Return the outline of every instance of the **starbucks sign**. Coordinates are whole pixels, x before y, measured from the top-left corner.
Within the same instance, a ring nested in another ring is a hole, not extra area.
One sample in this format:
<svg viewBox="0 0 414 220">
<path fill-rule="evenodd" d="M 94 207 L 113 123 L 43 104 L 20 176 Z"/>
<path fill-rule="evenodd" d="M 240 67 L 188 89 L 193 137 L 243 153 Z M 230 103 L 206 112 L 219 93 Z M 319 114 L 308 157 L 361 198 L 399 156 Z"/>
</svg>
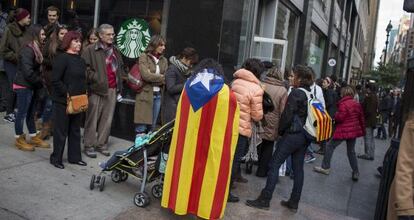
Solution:
<svg viewBox="0 0 414 220">
<path fill-rule="evenodd" d="M 149 31 L 149 25 L 145 20 L 141 19 L 137 19 L 133 18 L 126 21 L 122 23 L 121 27 L 116 39 L 117 43 L 119 49 L 123 55 L 129 58 L 138 58 L 142 52 L 146 49 L 151 37 Z"/>
</svg>

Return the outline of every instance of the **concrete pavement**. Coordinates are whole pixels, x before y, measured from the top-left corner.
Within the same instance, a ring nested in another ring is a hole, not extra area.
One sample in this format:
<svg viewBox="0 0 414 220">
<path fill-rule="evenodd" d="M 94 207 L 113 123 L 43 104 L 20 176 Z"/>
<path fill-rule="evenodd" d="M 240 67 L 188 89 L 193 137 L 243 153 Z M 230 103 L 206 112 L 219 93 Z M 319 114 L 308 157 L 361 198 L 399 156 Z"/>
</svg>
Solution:
<svg viewBox="0 0 414 220">
<path fill-rule="evenodd" d="M 124 183 L 112 183 L 108 174 L 104 192 L 89 190 L 90 176 L 98 172 L 98 162 L 108 159 L 98 154 L 98 159 L 83 158 L 89 164 L 86 168 L 64 162 L 65 170 L 60 170 L 49 164 L 49 156 L 52 149 L 38 149 L 34 152 L 24 152 L 17 150 L 14 146 L 14 126 L 0 120 L 0 219 L 14 220 L 29 219 L 115 219 L 119 220 L 130 219 L 197 219 L 192 216 L 179 217 L 160 207 L 159 200 L 151 198 L 151 204 L 145 208 L 138 208 L 133 203 L 133 196 L 138 190 L 139 182 L 131 177 Z M 279 205 L 280 200 L 288 197 L 292 186 L 292 181 L 286 177 L 282 177 L 278 185 L 269 211 L 260 210 L 244 206 L 244 200 L 257 197 L 266 179 L 244 174 L 250 181 L 246 184 L 238 184 L 234 192 L 239 195 L 242 201 L 236 204 L 228 204 L 224 219 L 322 219 L 373 219 L 378 188 L 380 180 L 376 176 L 376 167 L 382 163 L 382 159 L 390 142 L 376 140 L 376 156 L 375 161 L 358 160 L 360 171 L 360 182 L 354 183 L 351 179 L 351 170 L 346 155 L 345 145 L 338 146 L 333 156 L 331 174 L 326 176 L 312 172 L 313 166 L 321 164 L 321 156 L 312 164 L 305 164 L 305 182 L 301 201 L 298 213 L 294 214 Z M 111 137 L 110 141 L 111 151 L 127 148 L 133 143 Z M 363 139 L 357 141 L 357 152 L 363 152 Z M 4 113 L 0 113 L 1 120 Z M 66 160 L 66 152 L 63 159 Z"/>
</svg>

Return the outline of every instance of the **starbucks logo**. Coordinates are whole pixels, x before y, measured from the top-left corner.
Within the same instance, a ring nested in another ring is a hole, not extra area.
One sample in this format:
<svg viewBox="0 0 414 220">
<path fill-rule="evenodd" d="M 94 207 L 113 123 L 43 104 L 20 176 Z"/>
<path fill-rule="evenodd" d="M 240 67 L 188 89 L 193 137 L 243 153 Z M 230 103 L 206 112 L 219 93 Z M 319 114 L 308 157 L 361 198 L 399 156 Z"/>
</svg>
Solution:
<svg viewBox="0 0 414 220">
<path fill-rule="evenodd" d="M 119 49 L 123 55 L 129 58 L 138 58 L 142 52 L 146 49 L 151 37 L 149 33 L 149 26 L 145 20 L 141 19 L 130 19 L 122 23 L 121 27 L 116 39 L 117 43 Z"/>
</svg>

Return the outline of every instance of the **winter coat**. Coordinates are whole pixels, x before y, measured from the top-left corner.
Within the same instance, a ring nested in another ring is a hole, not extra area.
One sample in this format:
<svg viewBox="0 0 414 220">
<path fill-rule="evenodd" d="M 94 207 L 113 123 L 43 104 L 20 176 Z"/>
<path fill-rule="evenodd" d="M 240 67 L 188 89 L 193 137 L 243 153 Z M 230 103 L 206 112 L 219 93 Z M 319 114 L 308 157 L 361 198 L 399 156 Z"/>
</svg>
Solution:
<svg viewBox="0 0 414 220">
<path fill-rule="evenodd" d="M 105 50 L 100 46 L 101 42 L 98 41 L 97 43 L 88 46 L 82 53 L 82 58 L 84 59 L 87 66 L 86 77 L 87 77 L 88 89 L 89 92 L 100 96 L 106 96 L 108 92 L 109 87 L 108 82 L 108 78 L 106 62 L 106 57 Z M 116 74 L 117 92 L 120 92 L 122 89 L 122 77 L 126 75 L 124 68 L 124 65 L 121 54 L 117 48 L 113 47 L 117 62 L 118 62 L 118 66 Z"/>
<path fill-rule="evenodd" d="M 188 68 L 178 60 L 171 56 L 170 60 L 171 64 L 168 68 L 165 74 L 165 89 L 163 94 L 162 113 L 162 122 L 163 124 L 175 119 L 177 106 L 180 96 L 188 77 L 189 77 Z"/>
<path fill-rule="evenodd" d="M 297 116 L 298 117 L 301 124 L 301 126 L 303 126 L 307 117 L 307 106 L 308 100 L 307 96 L 304 91 L 301 90 L 297 88 L 291 88 L 291 92 L 289 94 L 283 113 L 282 113 L 278 131 L 279 135 L 282 136 L 286 134 L 286 133 L 290 133 L 290 129 L 293 124 L 294 120 L 294 117 Z M 305 88 L 307 91 L 311 91 L 309 87 Z"/>
<path fill-rule="evenodd" d="M 51 79 L 52 88 L 51 99 L 56 102 L 66 105 L 67 97 L 68 94 L 72 96 L 75 95 L 85 94 L 87 89 L 86 82 L 86 66 L 85 62 L 80 55 L 70 54 L 65 52 L 60 54 L 54 59 L 53 64 L 53 71 Z"/>
<path fill-rule="evenodd" d="M 60 43 L 56 50 L 56 53 L 52 56 L 49 51 L 50 44 L 50 40 L 48 41 L 47 41 L 44 47 L 42 52 L 43 56 L 42 71 L 43 72 L 42 74 L 43 80 L 47 89 L 50 95 L 51 91 L 51 83 L 52 67 L 54 58 L 58 56 L 60 54 L 65 52 L 60 47 Z"/>
<path fill-rule="evenodd" d="M 144 53 L 140 55 L 138 62 L 140 71 L 144 84 L 142 91 L 136 95 L 135 109 L 134 114 L 134 123 L 139 124 L 152 124 L 153 110 L 153 86 L 160 86 L 164 85 L 165 81 L 165 77 L 164 75 L 166 71 L 168 66 L 168 62 L 166 58 L 162 56 L 159 59 L 159 64 L 160 74 L 156 74 L 156 65 L 154 59 L 148 53 Z"/>
<path fill-rule="evenodd" d="M 366 135 L 365 134 L 365 125 L 364 114 L 361 105 L 350 96 L 345 96 L 338 102 L 337 107 L 338 105 L 338 110 L 335 115 L 335 130 L 333 135 L 333 139 L 337 140 L 341 140 L 352 139 Z"/>
<path fill-rule="evenodd" d="M 235 94 L 238 103 L 240 107 L 239 135 L 240 134 L 247 137 L 251 137 L 252 131 L 252 120 L 257 122 L 263 118 L 263 114 L 262 103 L 264 91 L 261 86 L 259 81 L 253 74 L 253 73 L 245 69 L 240 69 L 233 74 L 235 80 L 232 82 L 231 89 Z"/>
<path fill-rule="evenodd" d="M 383 97 L 380 101 L 379 106 L 378 108 L 379 112 L 389 114 L 391 113 L 393 105 L 393 101 L 390 95 L 387 95 Z"/>
<path fill-rule="evenodd" d="M 17 22 L 13 22 L 9 24 L 8 24 L 6 28 L 5 32 L 0 42 L 0 56 L 6 61 L 8 61 L 14 64 L 17 64 L 18 58 L 18 52 L 22 46 L 23 42 L 23 36 L 24 32 Z"/>
<path fill-rule="evenodd" d="M 378 99 L 375 93 L 367 93 L 365 96 L 362 106 L 364 111 L 365 119 L 365 124 L 367 128 L 372 128 L 376 127 L 377 123 L 377 118 L 376 120 L 378 104 Z"/>
<path fill-rule="evenodd" d="M 39 89 L 43 87 L 40 70 L 41 65 L 37 62 L 35 58 L 35 54 L 32 48 L 27 45 L 26 46 L 22 48 L 19 52 L 19 63 L 18 61 L 16 76 L 14 82 L 15 84 L 26 87 L 32 89 Z"/>
<path fill-rule="evenodd" d="M 387 220 L 397 220 L 399 216 L 414 216 L 414 159 L 413 161 L 414 153 L 414 112 L 411 112 L 409 115 L 404 127 L 403 133 L 401 138 L 395 172 L 395 176 L 391 185 L 389 193 L 388 205 L 387 214 Z"/>
<path fill-rule="evenodd" d="M 334 118 L 335 114 L 337 110 L 337 105 L 338 97 L 336 91 L 335 91 L 332 89 L 323 89 L 323 93 L 325 100 L 326 107 L 325 105 L 325 107 L 328 113 L 331 117 L 332 118 Z"/>
<path fill-rule="evenodd" d="M 279 122 L 281 118 L 281 115 L 285 107 L 288 95 L 287 96 L 287 91 L 282 81 L 280 81 L 272 77 L 265 77 L 263 81 L 263 85 L 265 90 L 270 96 L 274 105 L 274 110 L 265 114 L 262 121 L 263 131 L 260 135 L 261 138 L 270 141 L 274 141 L 277 139 L 278 135 Z"/>
</svg>

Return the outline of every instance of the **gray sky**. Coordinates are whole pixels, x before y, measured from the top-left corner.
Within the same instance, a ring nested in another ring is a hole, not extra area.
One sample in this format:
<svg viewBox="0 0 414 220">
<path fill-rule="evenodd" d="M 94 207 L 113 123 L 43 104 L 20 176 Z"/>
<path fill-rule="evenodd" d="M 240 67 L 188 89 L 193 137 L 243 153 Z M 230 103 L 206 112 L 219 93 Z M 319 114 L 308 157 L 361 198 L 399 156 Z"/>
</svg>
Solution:
<svg viewBox="0 0 414 220">
<path fill-rule="evenodd" d="M 385 47 L 386 35 L 386 28 L 390 19 L 394 29 L 398 28 L 399 23 L 399 19 L 405 14 L 410 15 L 403 10 L 403 0 L 380 0 L 380 7 L 379 12 L 377 29 L 376 38 L 376 56 L 374 62 L 375 66 L 379 60 L 382 51 Z"/>
</svg>

